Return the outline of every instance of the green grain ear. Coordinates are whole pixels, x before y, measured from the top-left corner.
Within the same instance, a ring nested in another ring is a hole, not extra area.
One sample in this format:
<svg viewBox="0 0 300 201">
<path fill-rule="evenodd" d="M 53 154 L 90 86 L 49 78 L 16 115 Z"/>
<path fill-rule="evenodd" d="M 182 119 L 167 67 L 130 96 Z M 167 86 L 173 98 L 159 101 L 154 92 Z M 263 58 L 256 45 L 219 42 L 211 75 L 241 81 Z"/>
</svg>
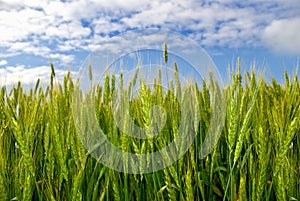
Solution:
<svg viewBox="0 0 300 201">
<path fill-rule="evenodd" d="M 92 67 L 90 63 L 88 66 L 88 71 L 89 79 L 91 82 L 93 78 L 92 71 Z"/>
<path fill-rule="evenodd" d="M 165 64 L 169 63 L 168 62 L 168 55 L 167 48 L 167 44 L 168 43 L 164 42 L 164 48 L 163 55 Z"/>
<path fill-rule="evenodd" d="M 50 86 L 52 90 L 53 88 L 53 80 L 55 76 L 55 72 L 53 63 L 52 62 L 51 60 L 50 65 L 51 71 L 50 82 Z"/>
<path fill-rule="evenodd" d="M 50 62 L 51 72 L 51 77 L 55 77 L 55 74 L 54 65 L 52 61 Z"/>
</svg>

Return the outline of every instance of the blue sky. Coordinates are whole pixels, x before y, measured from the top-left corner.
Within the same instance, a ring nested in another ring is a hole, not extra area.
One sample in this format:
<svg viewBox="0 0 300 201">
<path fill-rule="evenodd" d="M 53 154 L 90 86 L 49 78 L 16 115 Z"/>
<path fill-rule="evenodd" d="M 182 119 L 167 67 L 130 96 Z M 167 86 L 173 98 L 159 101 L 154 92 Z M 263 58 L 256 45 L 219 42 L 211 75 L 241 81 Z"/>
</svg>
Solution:
<svg viewBox="0 0 300 201">
<path fill-rule="evenodd" d="M 290 73 L 296 70 L 298 59 L 300 55 L 300 0 L 258 0 L 252 1 L 248 0 L 240 1 L 232 0 L 210 1 L 175 0 L 161 1 L 154 0 L 150 1 L 126 0 L 63 0 L 0 0 L 0 85 L 6 84 L 10 85 L 20 80 L 25 84 L 34 83 L 38 77 L 44 80 L 48 80 L 50 71 L 49 66 L 50 58 L 54 63 L 58 77 L 62 77 L 67 69 L 75 75 L 89 53 L 98 49 L 109 38 L 129 30 L 152 28 L 160 28 L 180 33 L 196 42 L 207 51 L 217 66 L 220 72 L 225 74 L 229 65 L 235 65 L 237 55 L 241 56 L 242 70 L 255 69 L 264 73 L 268 76 L 272 75 L 279 81 L 284 80 L 282 75 L 284 68 Z"/>
</svg>

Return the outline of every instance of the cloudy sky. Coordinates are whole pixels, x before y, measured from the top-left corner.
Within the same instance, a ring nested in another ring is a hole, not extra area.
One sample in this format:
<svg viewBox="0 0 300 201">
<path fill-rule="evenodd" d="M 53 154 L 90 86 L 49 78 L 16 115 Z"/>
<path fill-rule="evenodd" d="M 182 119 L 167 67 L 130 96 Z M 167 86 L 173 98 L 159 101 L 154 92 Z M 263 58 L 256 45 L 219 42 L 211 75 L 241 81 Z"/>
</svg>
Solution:
<svg viewBox="0 0 300 201">
<path fill-rule="evenodd" d="M 208 52 L 221 72 L 225 72 L 229 65 L 234 64 L 237 56 L 241 56 L 243 69 L 248 69 L 254 66 L 269 75 L 273 74 L 279 81 L 284 68 L 291 73 L 295 71 L 300 53 L 300 0 L 257 0 L 253 1 L 247 0 L 242 1 L 232 0 L 211 1 L 207 0 L 200 1 L 192 0 L 153 0 L 149 1 L 127 0 L 0 0 L 0 84 L 11 84 L 17 80 L 21 80 L 27 84 L 35 81 L 37 77 L 44 79 L 49 78 L 49 61 L 53 61 L 58 75 L 62 76 L 67 69 L 76 73 L 89 53 L 100 47 L 102 43 L 111 37 L 130 30 L 153 28 L 169 30 L 180 33 L 195 41 Z"/>
</svg>

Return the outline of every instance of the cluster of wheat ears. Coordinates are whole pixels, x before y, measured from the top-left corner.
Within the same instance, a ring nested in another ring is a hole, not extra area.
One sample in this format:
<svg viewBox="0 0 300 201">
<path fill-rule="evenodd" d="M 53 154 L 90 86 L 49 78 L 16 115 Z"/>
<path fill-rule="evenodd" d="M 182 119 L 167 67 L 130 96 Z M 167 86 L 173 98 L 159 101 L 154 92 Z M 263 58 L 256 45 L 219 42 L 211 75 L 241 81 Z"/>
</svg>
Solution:
<svg viewBox="0 0 300 201">
<path fill-rule="evenodd" d="M 209 127 L 211 115 L 211 96 L 215 89 L 213 79 L 201 82 L 203 86 L 193 85 L 198 106 L 199 124 L 192 128 L 196 134 L 195 140 L 185 155 L 172 165 L 162 170 L 146 174 L 128 174 L 115 171 L 104 166 L 85 149 L 76 129 L 72 113 L 72 95 L 77 85 L 68 73 L 62 82 L 54 86 L 55 71 L 51 63 L 52 71 L 49 84 L 46 88 L 41 86 L 38 80 L 35 86 L 28 90 L 19 83 L 9 90 L 4 85 L 0 90 L 0 200 L 145 200 L 300 200 L 300 87 L 297 75 L 290 77 L 284 72 L 285 85 L 277 83 L 274 79 L 269 83 L 251 71 L 241 75 L 240 70 L 232 74 L 232 84 L 221 90 L 226 100 L 227 107 L 225 122 L 220 139 L 210 154 L 203 159 L 199 159 L 199 153 Z M 148 139 L 135 139 L 120 130 L 114 122 L 112 105 L 116 79 L 114 75 L 106 75 L 104 85 L 93 86 L 93 96 L 98 124 L 111 142 L 125 151 L 136 153 L 146 153 L 160 149 L 174 139 L 180 120 L 180 106 L 176 98 L 189 88 L 181 85 L 178 79 L 170 82 L 168 91 L 162 90 L 160 79 L 156 80 L 154 88 L 150 88 L 142 84 L 138 97 L 130 100 L 130 118 L 139 126 L 149 125 L 151 121 L 150 108 L 154 105 L 160 105 L 167 111 L 166 123 L 157 137 Z M 178 77 L 178 69 L 175 65 L 175 77 Z M 123 83 L 121 75 L 118 83 Z"/>
</svg>

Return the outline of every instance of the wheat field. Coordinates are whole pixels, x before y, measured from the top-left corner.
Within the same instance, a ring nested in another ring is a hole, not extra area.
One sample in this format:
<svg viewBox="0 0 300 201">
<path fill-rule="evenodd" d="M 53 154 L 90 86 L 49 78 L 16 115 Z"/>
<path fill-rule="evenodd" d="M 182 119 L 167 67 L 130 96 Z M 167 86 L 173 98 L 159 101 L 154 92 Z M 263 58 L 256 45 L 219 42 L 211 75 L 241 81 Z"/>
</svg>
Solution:
<svg viewBox="0 0 300 201">
<path fill-rule="evenodd" d="M 213 79 L 202 82 L 202 86 L 194 84 L 187 87 L 181 86 L 178 80 L 170 83 L 168 91 L 163 91 L 158 78 L 153 89 L 146 86 L 142 87 L 139 96 L 129 101 L 131 118 L 137 125 L 144 126 L 150 123 L 150 106 L 160 104 L 167 112 L 166 123 L 159 135 L 148 140 L 134 139 L 119 130 L 113 119 L 113 106 L 116 77 L 106 75 L 104 85 L 93 86 L 94 91 L 89 94 L 93 98 L 98 124 L 113 144 L 131 153 L 146 153 L 160 149 L 173 139 L 179 123 L 179 107 L 176 97 L 193 87 L 197 101 L 197 109 L 200 123 L 191 129 L 197 134 L 187 153 L 172 165 L 162 170 L 145 174 L 129 174 L 115 171 L 99 163 L 85 148 L 74 124 L 72 109 L 73 93 L 76 89 L 76 84 L 69 72 L 61 83 L 54 84 L 55 72 L 52 63 L 49 86 L 42 87 L 38 79 L 34 88 L 25 89 L 20 82 L 9 90 L 4 85 L 0 90 L 0 200 L 120 200 L 124 201 L 135 200 L 280 200 L 300 200 L 300 87 L 297 75 L 291 76 L 284 72 L 285 84 L 280 84 L 274 79 L 266 83 L 264 76 L 258 76 L 254 71 L 241 74 L 239 70 L 231 74 L 232 82 L 225 89 L 220 89 L 226 100 L 226 116 L 220 139 L 210 154 L 203 159 L 199 159 L 199 153 L 210 123 L 212 94 L 217 90 Z M 122 75 L 118 82 L 122 83 Z"/>
</svg>

